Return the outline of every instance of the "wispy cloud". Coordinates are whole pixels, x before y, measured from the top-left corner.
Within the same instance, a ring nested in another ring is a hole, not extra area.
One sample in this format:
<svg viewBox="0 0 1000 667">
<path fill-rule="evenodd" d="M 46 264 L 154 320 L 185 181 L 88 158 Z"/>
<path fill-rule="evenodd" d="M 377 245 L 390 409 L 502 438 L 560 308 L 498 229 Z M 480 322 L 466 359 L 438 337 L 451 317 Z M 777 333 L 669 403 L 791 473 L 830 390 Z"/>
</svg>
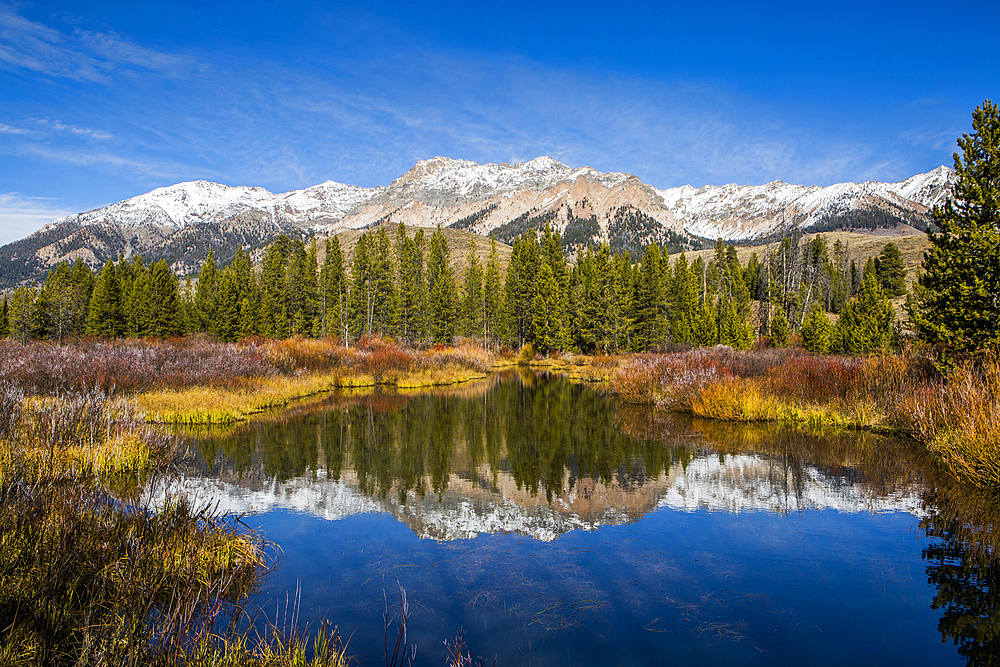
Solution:
<svg viewBox="0 0 1000 667">
<path fill-rule="evenodd" d="M 42 198 L 23 197 L 17 192 L 0 193 L 0 245 L 4 245 L 27 236 L 53 220 L 74 213 L 65 208 L 54 200 Z"/>
<path fill-rule="evenodd" d="M 65 123 L 59 120 L 37 119 L 36 124 L 46 127 L 50 127 L 56 131 L 65 132 L 76 135 L 98 140 L 107 140 L 112 138 L 111 134 L 105 131 L 81 127 Z"/>
<path fill-rule="evenodd" d="M 569 165 L 630 172 L 658 187 L 728 183 L 756 184 L 774 180 L 820 185 L 862 179 L 897 180 L 927 166 L 904 157 L 918 144 L 926 154 L 955 136 L 951 131 L 929 139 L 913 129 L 880 134 L 853 129 L 839 120 L 817 121 L 827 110 L 802 106 L 793 113 L 778 103 L 721 84 L 585 71 L 541 63 L 508 54 L 425 51 L 403 40 L 397 48 L 352 55 L 330 50 L 291 65 L 254 53 L 222 54 L 205 49 L 191 56 L 150 49 L 110 30 L 85 30 L 70 22 L 46 25 L 25 19 L 9 5 L 0 5 L 0 68 L 20 73 L 10 80 L 70 79 L 83 85 L 36 86 L 24 95 L 53 91 L 51 101 L 35 101 L 22 119 L 5 114 L 0 151 L 71 168 L 86 167 L 119 185 L 127 181 L 130 195 L 149 185 L 203 178 L 234 184 L 262 185 L 276 191 L 305 187 L 328 179 L 368 186 L 386 184 L 420 159 L 440 155 L 486 162 L 527 160 L 546 153 Z M 84 87 L 92 93 L 69 104 L 59 90 Z"/>
<path fill-rule="evenodd" d="M 31 134 L 31 131 L 24 128 L 13 127 L 2 123 L 0 123 L 0 134 L 4 134 L 22 136 L 26 136 Z"/>
<path fill-rule="evenodd" d="M 142 46 L 112 31 L 98 32 L 80 29 L 62 30 L 24 18 L 10 5 L 0 3 L 0 68 L 11 70 L 27 70 L 50 76 L 89 82 L 105 83 L 115 74 L 134 72 L 155 72 L 170 76 L 179 76 L 199 65 L 192 58 L 182 55 L 162 53 Z"/>
</svg>

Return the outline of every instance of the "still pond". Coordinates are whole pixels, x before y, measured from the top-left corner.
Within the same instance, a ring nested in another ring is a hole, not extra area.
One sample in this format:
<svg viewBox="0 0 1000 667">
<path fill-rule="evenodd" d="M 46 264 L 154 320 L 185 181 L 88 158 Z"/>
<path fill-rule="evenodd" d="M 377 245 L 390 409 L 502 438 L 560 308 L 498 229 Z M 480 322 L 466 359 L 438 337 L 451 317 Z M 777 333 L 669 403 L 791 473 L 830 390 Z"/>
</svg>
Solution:
<svg viewBox="0 0 1000 667">
<path fill-rule="evenodd" d="M 398 616 L 402 587 L 409 607 L 407 642 L 417 646 L 415 665 L 443 665 L 446 641 L 463 629 L 468 647 L 497 665 L 994 665 L 1000 658 L 999 578 L 993 563 L 995 501 L 954 490 L 912 444 L 867 433 L 694 421 L 657 413 L 555 376 L 511 373 L 457 388 L 412 394 L 331 395 L 270 420 L 192 438 L 193 459 L 176 488 L 234 513 L 281 548 L 280 565 L 267 580 L 258 602 L 281 622 L 316 628 L 322 618 L 336 623 L 359 665 L 385 665 L 383 613 Z"/>
</svg>

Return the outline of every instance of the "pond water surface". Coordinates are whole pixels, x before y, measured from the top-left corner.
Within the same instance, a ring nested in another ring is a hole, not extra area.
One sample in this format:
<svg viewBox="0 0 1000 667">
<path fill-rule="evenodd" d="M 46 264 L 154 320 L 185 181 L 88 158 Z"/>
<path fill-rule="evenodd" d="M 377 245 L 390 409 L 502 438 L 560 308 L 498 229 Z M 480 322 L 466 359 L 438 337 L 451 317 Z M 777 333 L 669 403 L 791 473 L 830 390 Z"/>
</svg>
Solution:
<svg viewBox="0 0 1000 667">
<path fill-rule="evenodd" d="M 290 605 L 300 626 L 330 618 L 361 665 L 385 665 L 383 612 L 398 612 L 400 587 L 409 603 L 408 641 L 417 646 L 416 665 L 443 665 L 446 640 L 463 628 L 469 648 L 499 665 L 992 665 L 1000 650 L 996 568 L 951 494 L 936 485 L 914 446 L 871 434 L 745 426 L 671 418 L 555 377 L 510 374 L 456 389 L 408 395 L 331 396 L 272 421 L 195 439 L 199 460 L 180 484 L 188 493 L 237 513 L 281 548 L 281 562 L 261 595 L 261 605 L 287 620 Z M 967 502 L 978 513 L 984 501 Z"/>
</svg>

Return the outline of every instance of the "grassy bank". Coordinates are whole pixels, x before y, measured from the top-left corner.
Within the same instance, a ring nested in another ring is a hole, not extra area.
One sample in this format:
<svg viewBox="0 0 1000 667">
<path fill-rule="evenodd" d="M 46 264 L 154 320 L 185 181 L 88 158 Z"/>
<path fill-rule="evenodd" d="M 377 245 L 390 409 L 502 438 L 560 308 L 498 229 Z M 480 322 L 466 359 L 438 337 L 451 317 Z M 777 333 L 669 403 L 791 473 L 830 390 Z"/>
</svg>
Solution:
<svg viewBox="0 0 1000 667">
<path fill-rule="evenodd" d="M 195 510 L 181 498 L 149 496 L 149 481 L 169 467 L 174 451 L 171 442 L 148 426 L 132 399 L 117 398 L 100 391 L 72 392 L 53 397 L 26 396 L 20 389 L 0 383 L 0 665 L 135 665 L 304 664 L 305 648 L 319 648 L 317 665 L 344 664 L 343 651 L 329 627 L 321 630 L 319 641 L 273 631 L 260 637 L 238 632 L 236 622 L 246 617 L 248 601 L 272 562 L 267 542 L 235 521 L 206 510 Z"/>
<path fill-rule="evenodd" d="M 421 350 L 404 347 L 389 339 L 369 338 L 346 348 L 332 340 L 295 339 L 275 340 L 252 338 L 237 344 L 218 343 L 202 336 L 168 340 L 87 340 L 64 346 L 41 343 L 21 345 L 13 341 L 0 341 L 0 378 L 30 394 L 45 396 L 67 391 L 95 389 L 136 396 L 137 407 L 153 422 L 180 424 L 227 424 L 305 397 L 339 388 L 389 386 L 409 389 L 453 384 L 481 378 L 501 359 L 499 355 L 472 344 Z"/>
<path fill-rule="evenodd" d="M 793 350 L 736 351 L 726 348 L 711 348 L 664 355 L 636 355 L 614 372 L 609 383 L 613 391 L 629 402 L 652 404 L 669 411 L 726 421 L 784 421 L 860 428 L 899 433 L 915 438 L 941 459 L 956 478 L 983 488 L 1000 488 L 1000 366 L 994 356 L 961 365 L 946 377 L 928 359 L 917 356 L 884 355 L 864 358 L 819 356 Z"/>
</svg>

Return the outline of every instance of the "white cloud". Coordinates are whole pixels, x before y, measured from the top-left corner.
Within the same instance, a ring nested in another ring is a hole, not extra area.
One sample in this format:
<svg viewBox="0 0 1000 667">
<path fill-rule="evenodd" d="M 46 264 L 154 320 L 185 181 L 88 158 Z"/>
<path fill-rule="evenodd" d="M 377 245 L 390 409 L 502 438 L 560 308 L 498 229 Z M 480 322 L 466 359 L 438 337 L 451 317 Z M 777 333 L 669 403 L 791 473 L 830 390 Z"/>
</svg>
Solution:
<svg viewBox="0 0 1000 667">
<path fill-rule="evenodd" d="M 157 72 L 171 76 L 180 75 L 198 66 L 194 60 L 186 56 L 167 54 L 143 47 L 113 32 L 96 32 L 77 29 L 67 32 L 31 20 L 19 15 L 11 5 L 0 5 L 0 68 L 15 70 L 28 70 L 51 76 L 89 82 L 104 83 L 110 80 L 112 74 L 126 74 L 130 72 Z"/>
<path fill-rule="evenodd" d="M 73 213 L 60 207 L 54 200 L 42 198 L 23 197 L 18 192 L 0 193 L 0 245 L 5 245 L 25 237 L 36 231 L 49 222 Z"/>
<path fill-rule="evenodd" d="M 111 134 L 105 131 L 81 127 L 65 123 L 59 120 L 50 121 L 47 119 L 40 119 L 36 121 L 39 125 L 53 128 L 55 130 L 99 140 L 107 140 L 112 138 Z"/>
<path fill-rule="evenodd" d="M 19 128 L 0 123 L 0 134 L 4 134 L 26 136 L 31 134 L 31 131 L 23 128 Z"/>
</svg>

